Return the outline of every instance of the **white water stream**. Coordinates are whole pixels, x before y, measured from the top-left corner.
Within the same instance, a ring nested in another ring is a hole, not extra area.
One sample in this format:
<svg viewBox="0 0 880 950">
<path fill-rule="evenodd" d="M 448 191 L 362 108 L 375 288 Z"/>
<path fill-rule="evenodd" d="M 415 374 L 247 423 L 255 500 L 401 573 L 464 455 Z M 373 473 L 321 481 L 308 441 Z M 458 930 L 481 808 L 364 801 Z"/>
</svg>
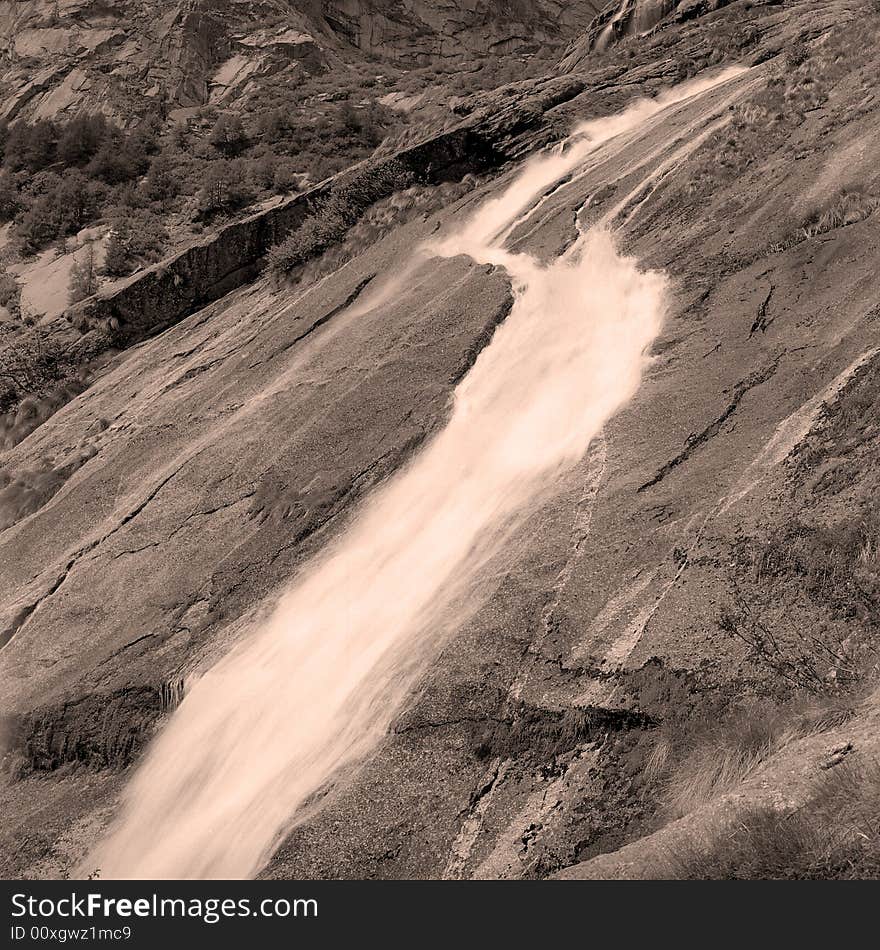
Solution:
<svg viewBox="0 0 880 950">
<path fill-rule="evenodd" d="M 647 350 L 661 326 L 666 280 L 618 254 L 606 230 L 584 232 L 562 257 L 545 267 L 528 255 L 505 251 L 502 236 L 531 213 L 550 186 L 581 167 L 604 141 L 637 128 L 646 118 L 727 78 L 723 75 L 635 105 L 619 115 L 577 127 L 564 148 L 529 161 L 501 195 L 485 203 L 465 228 L 426 250 L 438 256 L 465 254 L 479 262 L 503 266 L 510 276 L 515 298 L 512 310 L 456 390 L 449 424 L 407 466 L 367 500 L 352 526 L 295 579 L 264 628 L 255 631 L 194 683 L 150 750 L 126 792 L 116 824 L 78 870 L 82 875 L 99 868 L 101 878 L 240 878 L 254 875 L 328 782 L 351 771 L 383 738 L 425 665 L 448 635 L 482 602 L 481 571 L 500 553 L 525 516 L 582 457 L 605 422 L 637 390 Z"/>
</svg>

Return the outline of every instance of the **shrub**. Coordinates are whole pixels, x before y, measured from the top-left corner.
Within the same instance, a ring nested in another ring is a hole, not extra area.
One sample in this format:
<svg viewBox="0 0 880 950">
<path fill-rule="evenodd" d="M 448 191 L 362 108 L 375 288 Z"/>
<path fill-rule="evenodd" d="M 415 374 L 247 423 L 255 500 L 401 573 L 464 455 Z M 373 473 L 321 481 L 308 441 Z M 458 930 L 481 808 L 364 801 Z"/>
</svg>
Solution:
<svg viewBox="0 0 880 950">
<path fill-rule="evenodd" d="M 164 127 L 164 119 L 154 113 L 141 120 L 127 135 L 127 140 L 133 153 L 137 155 L 148 156 L 157 153 L 160 149 L 160 136 Z"/>
<path fill-rule="evenodd" d="M 60 179 L 53 199 L 56 203 L 59 222 L 59 230 L 62 235 L 75 233 L 95 218 L 107 196 L 107 192 L 100 184 L 89 180 L 79 170 L 71 170 Z"/>
<path fill-rule="evenodd" d="M 342 240 L 348 230 L 373 203 L 412 183 L 412 175 L 399 160 L 393 159 L 375 164 L 357 172 L 347 180 L 335 183 L 329 194 L 303 223 L 283 241 L 271 249 L 268 256 L 269 271 L 277 278 L 286 275 Z"/>
<path fill-rule="evenodd" d="M 341 238 L 347 227 L 344 217 L 339 214 L 335 207 L 329 206 L 320 213 L 310 216 L 291 234 L 282 242 L 271 249 L 268 256 L 269 272 L 277 277 L 289 273 L 326 249 L 333 243 Z"/>
<path fill-rule="evenodd" d="M 261 114 L 257 121 L 257 133 L 273 143 L 284 139 L 290 132 L 292 128 L 288 113 L 281 109 L 274 109 Z"/>
<path fill-rule="evenodd" d="M 103 267 L 104 273 L 111 277 L 122 277 L 128 275 L 134 268 L 136 259 L 131 247 L 132 233 L 130 226 L 123 220 L 114 225 L 109 238 Z"/>
<path fill-rule="evenodd" d="M 395 192 L 388 197 L 373 204 L 347 232 L 340 243 L 334 243 L 317 258 L 311 260 L 300 269 L 297 276 L 301 280 L 321 277 L 346 263 L 395 228 L 419 216 L 448 205 L 474 188 L 477 180 L 471 174 L 457 183 L 445 183 L 435 186 L 414 186 Z"/>
<path fill-rule="evenodd" d="M 108 125 L 103 115 L 83 116 L 71 119 L 61 130 L 57 146 L 58 159 L 68 165 L 82 165 L 87 163 L 98 151 L 108 134 Z"/>
<path fill-rule="evenodd" d="M 153 263 L 160 260 L 165 248 L 167 234 L 160 218 L 148 210 L 133 209 L 124 215 L 120 215 L 113 223 L 104 262 L 104 272 L 113 277 L 127 276 L 139 263 Z"/>
<path fill-rule="evenodd" d="M 241 159 L 234 160 L 219 160 L 210 164 L 203 177 L 203 183 L 198 196 L 198 208 L 202 217 L 209 218 L 221 213 L 227 213 L 237 210 L 249 202 L 253 196 L 248 182 L 247 166 Z"/>
<path fill-rule="evenodd" d="M 146 199 L 157 204 L 162 208 L 168 208 L 180 191 L 180 176 L 177 168 L 177 164 L 171 156 L 166 153 L 160 153 L 152 161 L 142 187 L 143 194 Z"/>
<path fill-rule="evenodd" d="M 335 118 L 335 131 L 337 135 L 351 135 L 367 147 L 374 148 L 381 142 L 385 131 L 392 123 L 392 116 L 388 110 L 374 102 L 370 102 L 368 106 L 359 110 L 350 100 L 346 100 L 337 107 Z"/>
<path fill-rule="evenodd" d="M 213 125 L 218 121 L 218 112 L 216 106 L 209 104 L 203 104 L 198 109 L 196 117 L 197 121 L 204 124 Z"/>
<path fill-rule="evenodd" d="M 9 127 L 4 150 L 4 164 L 13 171 L 24 169 L 33 173 L 46 168 L 55 160 L 57 135 L 57 128 L 53 122 L 41 120 L 32 125 L 20 120 Z"/>
<path fill-rule="evenodd" d="M 183 121 L 179 121 L 174 124 L 171 133 L 171 142 L 174 147 L 181 151 L 186 150 L 188 144 L 189 134 L 189 129 L 187 124 Z"/>
<path fill-rule="evenodd" d="M 277 192 L 281 193 L 294 191 L 298 190 L 300 184 L 303 177 L 295 162 L 289 159 L 281 159 L 275 165 L 273 179 L 273 189 Z"/>
<path fill-rule="evenodd" d="M 802 65 L 810 58 L 810 47 L 802 38 L 798 38 L 791 43 L 786 50 L 785 56 L 787 66 L 793 69 Z"/>
<path fill-rule="evenodd" d="M 274 188 L 276 170 L 278 163 L 276 156 L 270 153 L 261 156 L 252 160 L 248 165 L 248 170 L 250 179 L 256 189 L 262 191 Z"/>
<path fill-rule="evenodd" d="M 18 189 L 14 177 L 7 171 L 0 171 L 0 222 L 4 222 L 12 220 L 20 209 L 20 201 Z"/>
<path fill-rule="evenodd" d="M 4 410 L 0 418 L 0 449 L 10 449 L 86 387 L 86 376 L 68 363 L 67 348 L 53 341 L 39 326 L 15 334 L 14 338 L 7 337 L 0 345 L 0 385 L 4 386 L 0 398 L 0 410 Z"/>
<path fill-rule="evenodd" d="M 337 114 L 337 120 L 342 128 L 351 131 L 360 131 L 362 124 L 362 120 L 357 110 L 350 100 L 346 100 L 338 107 Z"/>
<path fill-rule="evenodd" d="M 147 159 L 143 152 L 137 150 L 130 139 L 120 134 L 106 136 L 101 146 L 91 159 L 86 167 L 86 171 L 89 177 L 98 179 L 110 185 L 117 185 L 131 180 L 144 172 L 147 166 Z"/>
<path fill-rule="evenodd" d="M 106 198 L 106 192 L 103 185 L 89 180 L 81 171 L 72 168 L 62 176 L 47 172 L 33 181 L 31 187 L 36 196 L 28 196 L 26 209 L 16 218 L 15 231 L 25 250 L 31 253 L 40 250 L 58 238 L 77 233 L 83 227 L 95 218 Z"/>
<path fill-rule="evenodd" d="M 83 252 L 79 257 L 75 258 L 70 271 L 68 299 L 71 304 L 78 302 L 96 293 L 98 288 L 97 270 L 93 242 L 88 242 Z"/>
<path fill-rule="evenodd" d="M 241 119 L 237 116 L 228 116 L 224 114 L 219 117 L 209 137 L 210 144 L 228 156 L 234 156 L 239 154 L 247 147 L 248 141 Z"/>
<path fill-rule="evenodd" d="M 50 243 L 59 235 L 59 228 L 52 202 L 45 196 L 38 199 L 25 210 L 16 220 L 15 233 L 22 243 L 22 247 L 25 252 L 36 252 Z"/>
<path fill-rule="evenodd" d="M 20 302 L 21 288 L 14 276 L 0 268 L 0 307 L 4 307 L 12 316 L 17 316 L 20 312 Z"/>
</svg>

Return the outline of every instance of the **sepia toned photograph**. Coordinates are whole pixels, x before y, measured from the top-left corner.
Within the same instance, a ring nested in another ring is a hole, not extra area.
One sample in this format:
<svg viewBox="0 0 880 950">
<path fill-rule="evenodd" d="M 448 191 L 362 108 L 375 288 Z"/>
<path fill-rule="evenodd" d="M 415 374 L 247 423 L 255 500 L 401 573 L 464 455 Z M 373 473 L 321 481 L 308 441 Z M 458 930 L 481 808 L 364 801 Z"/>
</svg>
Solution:
<svg viewBox="0 0 880 950">
<path fill-rule="evenodd" d="M 47 923 L 58 915 L 106 947 L 186 926 L 167 899 L 193 894 L 199 917 L 274 918 L 280 934 L 302 931 L 294 916 L 342 915 L 348 891 L 318 891 L 319 882 L 470 882 L 463 888 L 418 891 L 418 901 L 517 902 L 511 890 L 479 882 L 519 882 L 534 899 L 599 901 L 598 882 L 876 880 L 880 870 L 880 0 L 384 0 L 0 0 L 0 877 L 9 882 L 11 945 L 75 939 Z M 209 903 L 231 894 L 235 912 Z"/>
</svg>

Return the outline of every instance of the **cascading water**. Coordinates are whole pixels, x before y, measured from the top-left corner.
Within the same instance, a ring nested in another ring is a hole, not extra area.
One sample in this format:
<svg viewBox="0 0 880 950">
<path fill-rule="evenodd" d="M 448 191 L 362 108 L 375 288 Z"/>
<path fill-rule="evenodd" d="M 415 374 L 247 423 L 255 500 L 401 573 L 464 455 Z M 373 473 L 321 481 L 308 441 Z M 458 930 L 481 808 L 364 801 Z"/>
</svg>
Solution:
<svg viewBox="0 0 880 950">
<path fill-rule="evenodd" d="M 529 162 L 501 196 L 486 203 L 465 229 L 426 250 L 438 256 L 467 255 L 479 262 L 502 265 L 510 275 L 515 297 L 511 312 L 456 390 L 451 416 L 444 430 L 402 471 L 369 498 L 353 525 L 297 578 L 264 627 L 250 636 L 192 685 L 126 791 L 117 824 L 78 870 L 82 875 L 99 869 L 102 878 L 243 878 L 257 872 L 315 794 L 379 743 L 439 643 L 481 601 L 480 573 L 498 554 L 527 513 L 582 456 L 606 420 L 635 393 L 647 349 L 659 330 L 664 307 L 665 279 L 618 255 L 607 231 L 584 232 L 561 258 L 547 266 L 503 248 L 503 234 L 531 212 L 550 186 L 578 168 L 603 141 L 633 128 L 652 114 L 726 77 L 636 105 L 620 115 L 578 127 L 564 149 Z"/>
</svg>

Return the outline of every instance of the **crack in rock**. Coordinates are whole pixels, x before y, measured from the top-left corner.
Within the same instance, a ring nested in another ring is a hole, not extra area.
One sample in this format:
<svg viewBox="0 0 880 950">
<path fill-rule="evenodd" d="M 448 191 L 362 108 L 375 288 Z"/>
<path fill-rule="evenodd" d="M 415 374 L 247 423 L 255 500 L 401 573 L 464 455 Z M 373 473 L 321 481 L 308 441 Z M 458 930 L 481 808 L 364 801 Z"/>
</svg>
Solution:
<svg viewBox="0 0 880 950">
<path fill-rule="evenodd" d="M 768 327 L 773 323 L 773 319 L 767 320 L 767 311 L 775 290 L 775 285 L 771 284 L 768 292 L 761 305 L 750 329 L 749 338 L 751 338 L 759 329 L 761 333 L 765 333 Z"/>
<path fill-rule="evenodd" d="M 676 456 L 661 467 L 652 478 L 636 489 L 640 493 L 659 483 L 673 470 L 688 460 L 694 451 L 717 435 L 730 416 L 736 411 L 745 395 L 752 389 L 768 381 L 776 372 L 779 361 L 779 356 L 764 367 L 756 371 L 736 386 L 733 397 L 721 415 L 699 433 L 689 436 L 682 451 Z"/>
<path fill-rule="evenodd" d="M 252 364 L 247 368 L 252 370 L 267 362 L 276 358 L 286 352 L 321 327 L 354 304 L 364 290 L 376 277 L 375 272 L 362 279 L 342 302 L 333 308 L 324 315 L 313 322 L 310 326 L 268 357 Z"/>
<path fill-rule="evenodd" d="M 150 492 L 109 531 L 100 537 L 84 545 L 74 552 L 50 586 L 32 602 L 22 607 L 14 616 L 10 624 L 0 632 L 0 649 L 6 647 L 25 626 L 31 617 L 45 601 L 52 597 L 63 585 L 72 571 L 81 559 L 102 545 L 120 530 L 136 518 L 159 493 L 182 469 L 201 454 L 201 450 L 186 459 L 170 473 L 159 481 Z"/>
</svg>

